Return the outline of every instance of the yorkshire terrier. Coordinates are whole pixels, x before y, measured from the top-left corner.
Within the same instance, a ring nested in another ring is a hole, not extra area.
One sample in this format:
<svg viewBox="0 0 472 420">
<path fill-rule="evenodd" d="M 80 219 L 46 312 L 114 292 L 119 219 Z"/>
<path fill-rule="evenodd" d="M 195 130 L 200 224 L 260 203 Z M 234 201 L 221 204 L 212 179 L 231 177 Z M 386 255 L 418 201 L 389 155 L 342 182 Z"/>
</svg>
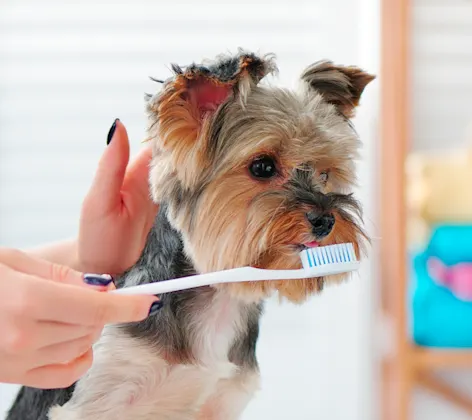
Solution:
<svg viewBox="0 0 472 420">
<path fill-rule="evenodd" d="M 153 149 L 150 177 L 151 196 L 161 208 L 139 261 L 116 281 L 122 287 L 250 265 L 261 268 L 280 269 L 301 268 L 300 251 L 310 246 L 352 242 L 359 258 L 367 238 L 362 226 L 361 206 L 351 192 L 356 180 L 355 168 L 360 142 L 351 121 L 364 89 L 375 77 L 356 67 L 338 66 L 327 60 L 312 64 L 302 73 L 299 90 L 294 91 L 262 83 L 262 78 L 277 71 L 273 55 L 260 56 L 240 50 L 236 56 L 222 56 L 209 63 L 184 67 L 173 65 L 173 76 L 163 83 L 161 91 L 147 98 L 147 109 L 150 120 L 149 133 Z M 94 348 L 94 362 L 88 373 L 69 388 L 53 390 L 22 388 L 7 420 L 237 420 L 260 385 L 256 347 L 264 300 L 274 292 L 291 302 L 300 303 L 322 290 L 324 282 L 343 279 L 339 275 L 332 278 L 314 278 L 298 280 L 246 282 L 203 287 L 161 295 L 162 309 L 140 323 L 107 326 Z"/>
</svg>

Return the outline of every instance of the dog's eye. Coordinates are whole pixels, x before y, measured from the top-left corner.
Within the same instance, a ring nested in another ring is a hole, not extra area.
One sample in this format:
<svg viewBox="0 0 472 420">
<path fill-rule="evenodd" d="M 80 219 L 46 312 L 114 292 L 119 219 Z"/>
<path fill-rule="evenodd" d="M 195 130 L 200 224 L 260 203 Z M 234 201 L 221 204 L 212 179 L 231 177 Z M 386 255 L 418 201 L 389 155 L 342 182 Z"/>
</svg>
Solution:
<svg viewBox="0 0 472 420">
<path fill-rule="evenodd" d="M 277 172 L 275 163 L 273 159 L 269 156 L 260 156 L 250 163 L 249 168 L 250 173 L 255 177 L 265 179 L 275 176 Z"/>
<path fill-rule="evenodd" d="M 325 182 L 326 184 L 329 178 L 329 174 L 328 171 L 323 171 L 325 172 L 321 172 L 319 178 L 321 183 L 325 184 Z"/>
</svg>

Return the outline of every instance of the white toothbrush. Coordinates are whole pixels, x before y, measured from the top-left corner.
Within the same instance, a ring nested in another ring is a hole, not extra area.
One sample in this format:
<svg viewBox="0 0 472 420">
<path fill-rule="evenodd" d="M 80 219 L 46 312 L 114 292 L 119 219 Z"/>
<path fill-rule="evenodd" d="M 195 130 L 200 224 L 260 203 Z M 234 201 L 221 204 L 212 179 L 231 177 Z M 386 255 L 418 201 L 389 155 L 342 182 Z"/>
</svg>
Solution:
<svg viewBox="0 0 472 420">
<path fill-rule="evenodd" d="M 353 245 L 350 243 L 345 244 L 339 244 L 306 249 L 300 253 L 303 269 L 277 270 L 260 269 L 248 266 L 244 267 L 196 275 L 118 289 L 109 293 L 124 294 L 128 295 L 135 294 L 150 294 L 154 295 L 215 284 L 267 280 L 285 280 L 318 277 L 350 272 L 359 269 L 360 263 L 356 257 Z"/>
</svg>

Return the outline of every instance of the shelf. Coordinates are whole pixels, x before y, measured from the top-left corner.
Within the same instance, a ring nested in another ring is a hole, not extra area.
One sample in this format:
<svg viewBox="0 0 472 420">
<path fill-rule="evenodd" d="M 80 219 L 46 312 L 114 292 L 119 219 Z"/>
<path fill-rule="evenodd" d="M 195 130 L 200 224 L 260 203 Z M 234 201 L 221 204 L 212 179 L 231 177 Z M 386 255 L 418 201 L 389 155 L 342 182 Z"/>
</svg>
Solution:
<svg viewBox="0 0 472 420">
<path fill-rule="evenodd" d="M 472 370 L 472 349 L 438 349 L 418 347 L 414 347 L 412 357 L 414 365 L 418 369 L 429 369 L 452 368 L 459 368 L 470 367 Z"/>
<path fill-rule="evenodd" d="M 463 410 L 470 415 L 472 415 L 472 399 L 466 395 L 452 387 L 430 373 L 422 373 L 417 376 L 417 383 L 425 389 L 433 393 L 442 396 L 447 401 Z"/>
</svg>

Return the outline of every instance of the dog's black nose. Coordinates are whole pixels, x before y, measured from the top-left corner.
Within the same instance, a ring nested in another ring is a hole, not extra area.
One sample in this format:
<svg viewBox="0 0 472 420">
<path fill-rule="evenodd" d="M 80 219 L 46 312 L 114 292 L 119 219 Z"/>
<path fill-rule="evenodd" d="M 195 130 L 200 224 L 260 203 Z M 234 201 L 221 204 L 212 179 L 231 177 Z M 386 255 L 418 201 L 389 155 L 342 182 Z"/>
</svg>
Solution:
<svg viewBox="0 0 472 420">
<path fill-rule="evenodd" d="M 307 217 L 313 228 L 312 229 L 314 235 L 319 239 L 326 237 L 332 230 L 335 224 L 335 217 L 331 214 L 323 214 L 321 215 L 313 213 L 307 213 Z"/>
</svg>

